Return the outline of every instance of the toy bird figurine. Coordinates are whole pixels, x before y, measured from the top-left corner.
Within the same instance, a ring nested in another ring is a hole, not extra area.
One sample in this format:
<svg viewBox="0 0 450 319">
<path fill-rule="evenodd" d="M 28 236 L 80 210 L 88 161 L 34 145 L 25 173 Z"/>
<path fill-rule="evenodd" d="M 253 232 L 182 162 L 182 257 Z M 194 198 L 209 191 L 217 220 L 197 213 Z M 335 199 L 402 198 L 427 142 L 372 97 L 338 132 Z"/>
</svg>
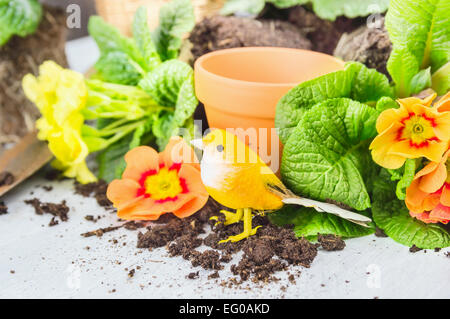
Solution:
<svg viewBox="0 0 450 319">
<path fill-rule="evenodd" d="M 236 223 L 242 220 L 244 225 L 244 231 L 221 242 L 236 242 L 256 234 L 258 227 L 252 228 L 253 211 L 261 211 L 268 212 L 278 210 L 285 204 L 294 204 L 314 208 L 318 211 L 334 214 L 357 224 L 368 227 L 367 223 L 372 220 L 368 217 L 346 210 L 334 205 L 300 197 L 292 193 L 260 158 L 254 151 L 242 142 L 234 135 L 224 130 L 218 129 L 212 131 L 203 138 L 190 141 L 194 146 L 203 150 L 203 155 L 201 163 L 201 178 L 210 196 L 222 205 L 236 210 L 236 213 L 221 210 L 225 217 L 225 225 Z"/>
</svg>

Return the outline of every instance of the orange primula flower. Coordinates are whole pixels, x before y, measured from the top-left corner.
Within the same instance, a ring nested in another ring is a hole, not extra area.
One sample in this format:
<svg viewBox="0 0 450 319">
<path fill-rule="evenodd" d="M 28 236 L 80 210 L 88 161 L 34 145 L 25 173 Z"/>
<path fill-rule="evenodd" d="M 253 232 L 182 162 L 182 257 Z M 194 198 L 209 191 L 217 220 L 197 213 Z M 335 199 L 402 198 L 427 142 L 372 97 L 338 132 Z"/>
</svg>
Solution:
<svg viewBox="0 0 450 319">
<path fill-rule="evenodd" d="M 179 137 L 173 137 L 163 152 L 158 154 L 154 149 L 146 146 L 141 146 L 133 149 L 124 156 L 127 165 L 121 180 L 115 180 L 110 183 L 106 195 L 118 210 L 118 216 L 123 219 L 130 220 L 155 220 L 165 213 L 171 212 L 180 218 L 188 217 L 202 208 L 208 200 L 208 194 L 202 182 L 198 160 L 192 148 Z"/>
<path fill-rule="evenodd" d="M 434 94 L 423 100 L 413 97 L 398 100 L 400 107 L 397 109 L 389 109 L 382 112 L 377 120 L 376 128 L 379 134 L 373 141 L 370 146 L 372 153 L 373 160 L 381 166 L 390 169 L 396 169 L 401 167 L 407 158 L 416 159 L 414 158 L 427 157 L 430 161 L 439 162 L 443 154 L 447 149 L 450 138 L 450 112 L 441 111 L 446 108 L 448 103 L 442 102 L 442 110 L 430 106 L 437 94 Z"/>
<path fill-rule="evenodd" d="M 438 102 L 435 103 L 434 107 L 440 112 L 446 112 L 450 111 L 450 91 L 440 98 Z"/>
<path fill-rule="evenodd" d="M 407 189 L 405 202 L 410 211 L 410 215 L 427 223 L 435 223 L 440 222 L 446 224 L 450 221 L 450 158 L 449 160 L 450 149 L 444 155 L 440 162 L 431 162 L 425 166 L 422 170 L 417 173 L 412 183 Z"/>
</svg>

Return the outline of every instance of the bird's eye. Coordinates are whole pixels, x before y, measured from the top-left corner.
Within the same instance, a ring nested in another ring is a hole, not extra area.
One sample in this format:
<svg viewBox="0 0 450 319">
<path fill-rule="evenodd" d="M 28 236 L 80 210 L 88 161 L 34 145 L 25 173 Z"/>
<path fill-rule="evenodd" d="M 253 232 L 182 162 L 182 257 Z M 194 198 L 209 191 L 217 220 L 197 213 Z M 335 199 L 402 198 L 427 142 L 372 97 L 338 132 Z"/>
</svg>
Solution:
<svg viewBox="0 0 450 319">
<path fill-rule="evenodd" d="M 217 148 L 218 151 L 221 152 L 224 150 L 224 146 L 222 145 L 218 145 Z"/>
</svg>

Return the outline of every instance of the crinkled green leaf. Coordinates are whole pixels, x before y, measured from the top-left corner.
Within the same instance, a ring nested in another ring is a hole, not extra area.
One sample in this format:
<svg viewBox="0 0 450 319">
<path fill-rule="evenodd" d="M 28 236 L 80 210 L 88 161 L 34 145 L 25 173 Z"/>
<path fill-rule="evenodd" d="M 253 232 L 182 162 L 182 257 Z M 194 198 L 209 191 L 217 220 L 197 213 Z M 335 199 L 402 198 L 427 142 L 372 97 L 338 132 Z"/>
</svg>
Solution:
<svg viewBox="0 0 450 319">
<path fill-rule="evenodd" d="M 161 64 L 161 60 L 155 46 L 153 42 L 151 33 L 149 29 L 147 17 L 147 11 L 146 7 L 140 7 L 135 14 L 133 22 L 133 36 L 134 38 L 146 65 L 146 71 L 151 71 Z"/>
<path fill-rule="evenodd" d="M 385 110 L 393 108 L 398 108 L 398 104 L 397 103 L 393 98 L 389 97 L 381 97 L 377 102 L 375 107 L 377 111 L 382 112 Z"/>
<path fill-rule="evenodd" d="M 157 143 L 160 149 L 164 148 L 171 136 L 180 134 L 179 129 L 184 126 L 187 120 L 192 117 L 198 103 L 198 101 L 195 95 L 194 86 L 193 71 L 191 67 L 185 63 L 178 60 L 170 60 L 163 63 L 141 81 L 139 85 L 145 91 L 159 104 L 165 106 L 174 107 L 174 112 L 168 112 L 164 111 L 158 114 L 154 120 L 153 127 L 153 131 L 157 139 Z"/>
<path fill-rule="evenodd" d="M 95 65 L 95 69 L 96 69 L 100 78 L 105 81 L 119 84 L 132 85 L 136 85 L 142 77 L 142 70 L 126 53 L 119 51 L 111 51 L 101 56 Z"/>
<path fill-rule="evenodd" d="M 381 13 L 386 11 L 389 5 L 389 0 L 338 0 L 340 1 L 332 0 L 312 0 L 314 13 L 315 12 L 320 18 L 334 21 L 337 17 L 342 16 L 349 18 L 364 17 L 374 13 Z"/>
<path fill-rule="evenodd" d="M 162 6 L 160 10 L 159 21 L 159 27 L 153 32 L 152 37 L 160 57 L 162 61 L 164 61 L 177 58 L 178 56 L 182 41 L 181 37 L 192 30 L 195 24 L 194 8 L 190 0 L 172 0 L 172 1 Z"/>
<path fill-rule="evenodd" d="M 163 63 L 152 72 L 149 73 L 140 81 L 139 86 L 145 91 L 159 104 L 163 106 L 175 106 L 177 102 L 181 88 L 184 82 L 192 77 L 193 71 L 189 65 L 179 60 L 170 60 Z"/>
<path fill-rule="evenodd" d="M 287 8 L 299 5 L 302 5 L 307 3 L 311 1 L 308 0 L 267 0 L 265 1 L 274 4 L 276 7 L 281 8 Z"/>
<path fill-rule="evenodd" d="M 311 208 L 301 207 L 290 205 L 286 205 L 281 210 L 269 215 L 270 220 L 277 225 L 294 225 L 294 232 L 298 237 L 315 238 L 318 233 L 323 234 L 334 234 L 346 238 L 359 237 L 368 235 L 374 233 L 374 227 L 366 228 L 339 217 L 332 214 L 318 212 Z M 370 217 L 370 214 L 363 212 L 359 212 L 369 217 Z"/>
<path fill-rule="evenodd" d="M 264 0 L 228 0 L 226 2 L 221 10 L 221 14 L 225 15 L 229 15 L 237 13 L 237 14 L 258 15 L 263 9 L 265 5 L 266 1 Z"/>
<path fill-rule="evenodd" d="M 320 200 L 334 200 L 345 204 L 358 210 L 365 210 L 371 206 L 367 183 L 369 183 L 377 167 L 372 161 L 368 148 L 370 141 L 376 134 L 375 124 L 379 113 L 373 108 L 346 98 L 330 99 L 317 105 L 304 114 L 301 121 L 292 133 L 284 147 L 281 165 L 281 172 L 283 180 L 290 189 L 301 196 L 305 196 Z"/>
<path fill-rule="evenodd" d="M 276 125 L 282 143 L 286 143 L 291 132 L 297 125 L 305 112 L 316 104 L 328 99 L 344 97 L 375 106 L 375 103 L 383 96 L 393 97 L 393 92 L 388 80 L 384 75 L 373 69 L 369 69 L 360 63 L 352 62 L 347 64 L 345 70 L 333 72 L 303 83 L 292 89 L 284 96 L 279 100 L 276 110 L 275 127 Z"/>
<path fill-rule="evenodd" d="M 228 0 L 225 4 L 221 14 L 231 14 L 235 13 L 239 14 L 246 13 L 244 14 L 258 15 L 263 9 L 266 3 L 271 3 L 279 8 L 286 8 L 311 3 L 314 11 L 320 18 L 334 21 L 339 16 L 345 16 L 349 18 L 364 17 L 374 13 L 381 13 L 386 11 L 390 0 Z"/>
<path fill-rule="evenodd" d="M 109 52 L 118 51 L 125 53 L 133 60 L 142 66 L 143 62 L 142 56 L 134 40 L 130 38 L 123 36 L 117 28 L 106 22 L 99 16 L 92 16 L 89 20 L 88 26 L 89 34 L 93 37 L 97 44 L 99 48 L 102 55 Z"/>
<path fill-rule="evenodd" d="M 450 247 L 450 235 L 449 230 L 438 224 L 426 224 L 410 216 L 408 210 L 403 201 L 398 200 L 395 193 L 395 182 L 390 180 L 390 175 L 387 171 L 383 169 L 380 174 L 379 178 L 376 183 L 374 189 L 372 213 L 373 218 L 377 226 L 384 230 L 387 235 L 396 241 L 404 245 L 409 246 L 415 245 L 420 248 L 427 249 Z"/>
<path fill-rule="evenodd" d="M 42 8 L 37 0 L 0 0 L 0 46 L 4 45 L 13 35 L 17 35 L 23 37 L 34 33 L 39 25 L 42 18 Z"/>
<path fill-rule="evenodd" d="M 391 0 L 388 12 L 386 16 L 386 27 L 389 33 L 390 40 L 393 44 L 393 50 L 387 66 L 389 72 L 396 86 L 396 92 L 399 97 L 405 97 L 414 93 L 411 86 L 413 77 L 422 70 L 431 67 L 431 74 L 440 68 L 450 60 L 450 19 L 448 19 L 448 12 L 450 12 L 450 1 L 446 0 Z"/>
<path fill-rule="evenodd" d="M 409 187 L 414 178 L 417 167 L 415 159 L 407 159 L 402 167 L 398 169 L 394 170 L 388 170 L 391 175 L 391 181 L 398 181 L 396 188 L 396 194 L 398 199 L 403 200 L 406 198 L 406 188 Z"/>
</svg>

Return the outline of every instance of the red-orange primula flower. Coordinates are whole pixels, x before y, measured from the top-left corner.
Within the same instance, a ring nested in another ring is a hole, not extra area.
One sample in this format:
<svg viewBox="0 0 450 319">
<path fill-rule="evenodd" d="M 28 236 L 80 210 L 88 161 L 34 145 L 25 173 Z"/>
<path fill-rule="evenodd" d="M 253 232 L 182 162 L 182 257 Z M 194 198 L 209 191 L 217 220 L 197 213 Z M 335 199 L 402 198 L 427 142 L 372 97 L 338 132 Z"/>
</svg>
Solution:
<svg viewBox="0 0 450 319">
<path fill-rule="evenodd" d="M 155 220 L 165 213 L 171 212 L 180 218 L 188 217 L 202 208 L 208 200 L 208 194 L 202 182 L 198 160 L 192 148 L 180 137 L 173 137 L 164 151 L 158 154 L 154 149 L 146 146 L 141 146 L 133 149 L 124 156 L 127 166 L 120 180 L 115 180 L 110 183 L 107 192 L 107 197 L 118 210 L 118 216 L 123 219 L 130 220 Z"/>
<path fill-rule="evenodd" d="M 422 170 L 417 173 L 412 183 L 407 189 L 405 202 L 410 211 L 410 215 L 427 223 L 435 223 L 440 222 L 446 224 L 450 221 L 450 150 L 447 150 L 440 162 L 431 162 L 425 166 Z"/>
<path fill-rule="evenodd" d="M 450 138 L 450 112 L 446 111 L 448 103 L 441 100 L 442 106 L 439 108 L 430 106 L 437 94 L 434 94 L 423 100 L 413 97 L 398 100 L 400 107 L 397 109 L 389 109 L 382 112 L 378 118 L 376 127 L 379 134 L 373 141 L 370 146 L 372 152 L 372 156 L 375 162 L 384 167 L 390 169 L 396 169 L 401 167 L 407 158 L 416 158 L 425 157 L 431 161 L 438 162 L 441 160 L 443 154 L 447 149 Z"/>
</svg>

